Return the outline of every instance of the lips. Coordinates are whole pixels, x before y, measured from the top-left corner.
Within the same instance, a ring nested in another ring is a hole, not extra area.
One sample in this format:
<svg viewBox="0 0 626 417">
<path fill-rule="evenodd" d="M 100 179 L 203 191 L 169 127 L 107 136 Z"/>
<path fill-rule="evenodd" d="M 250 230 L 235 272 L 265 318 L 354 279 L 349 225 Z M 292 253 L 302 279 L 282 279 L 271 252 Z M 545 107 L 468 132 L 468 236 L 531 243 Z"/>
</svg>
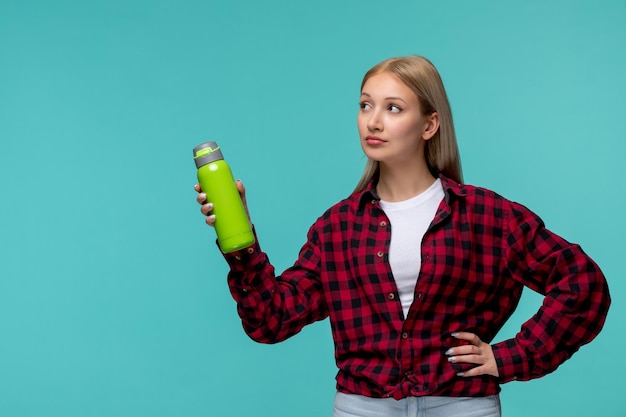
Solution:
<svg viewBox="0 0 626 417">
<path fill-rule="evenodd" d="M 365 139 L 365 141 L 368 145 L 375 146 L 384 144 L 386 141 L 376 136 L 367 136 Z"/>
</svg>

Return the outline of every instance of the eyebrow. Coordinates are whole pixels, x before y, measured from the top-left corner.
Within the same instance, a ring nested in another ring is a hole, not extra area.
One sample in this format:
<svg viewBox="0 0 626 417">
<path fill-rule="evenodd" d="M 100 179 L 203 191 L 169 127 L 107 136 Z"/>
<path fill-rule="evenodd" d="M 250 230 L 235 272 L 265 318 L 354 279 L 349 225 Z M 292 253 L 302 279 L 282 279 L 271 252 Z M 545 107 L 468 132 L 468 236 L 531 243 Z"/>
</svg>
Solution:
<svg viewBox="0 0 626 417">
<path fill-rule="evenodd" d="M 385 100 L 399 100 L 405 103 L 407 103 L 405 100 L 400 97 L 392 96 L 388 96 L 390 97 L 386 97 Z M 370 98 L 371 98 L 371 95 L 365 92 L 361 92 L 361 95 L 364 95 Z"/>
</svg>

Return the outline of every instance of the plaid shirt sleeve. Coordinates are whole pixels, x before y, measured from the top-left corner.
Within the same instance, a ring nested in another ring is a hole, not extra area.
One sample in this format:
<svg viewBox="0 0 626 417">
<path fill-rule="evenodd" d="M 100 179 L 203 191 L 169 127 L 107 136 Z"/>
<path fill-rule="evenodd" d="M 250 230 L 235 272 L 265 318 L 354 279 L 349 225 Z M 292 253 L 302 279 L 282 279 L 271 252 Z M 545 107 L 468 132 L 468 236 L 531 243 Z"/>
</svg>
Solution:
<svg viewBox="0 0 626 417">
<path fill-rule="evenodd" d="M 499 370 L 501 383 L 513 380 L 527 380 L 540 377 L 553 371 L 576 352 L 580 346 L 590 342 L 599 332 L 603 326 L 610 302 L 608 287 L 604 276 L 593 260 L 588 257 L 578 245 L 570 243 L 546 229 L 541 219 L 523 206 L 511 202 L 508 211 L 508 235 L 505 261 L 513 279 L 545 296 L 543 304 L 536 314 L 524 324 L 515 338 L 492 345 Z"/>
<path fill-rule="evenodd" d="M 262 252 L 257 239 L 253 246 L 234 253 L 224 255 L 230 267 L 228 282 L 231 294 L 237 303 L 237 307 L 244 329 L 251 339 L 261 343 L 278 343 L 296 334 L 306 325 L 326 318 L 328 314 L 323 294 L 323 290 L 320 280 L 320 256 L 317 244 L 317 234 L 312 226 L 308 234 L 307 242 L 302 248 L 295 264 L 280 276 L 276 275 L 266 253 Z"/>
</svg>

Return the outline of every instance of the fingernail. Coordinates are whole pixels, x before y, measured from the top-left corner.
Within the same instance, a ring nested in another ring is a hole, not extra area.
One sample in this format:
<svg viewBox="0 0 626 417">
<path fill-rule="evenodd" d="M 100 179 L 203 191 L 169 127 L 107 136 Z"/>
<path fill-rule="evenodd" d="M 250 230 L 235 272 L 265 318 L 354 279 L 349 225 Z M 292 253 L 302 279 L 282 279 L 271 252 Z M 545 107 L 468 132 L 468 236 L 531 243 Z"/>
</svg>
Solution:
<svg viewBox="0 0 626 417">
<path fill-rule="evenodd" d="M 462 377 L 465 375 L 464 372 L 460 372 L 455 375 Z"/>
<path fill-rule="evenodd" d="M 455 362 L 457 358 L 453 356 L 448 358 L 448 362 L 453 363 Z"/>
<path fill-rule="evenodd" d="M 457 337 L 459 334 L 459 332 L 453 332 L 455 333 L 451 333 L 452 338 L 453 337 Z"/>
<path fill-rule="evenodd" d="M 213 205 L 212 203 L 208 203 L 205 205 L 208 211 L 209 211 L 213 209 Z"/>
<path fill-rule="evenodd" d="M 452 348 L 448 349 L 445 353 L 445 355 L 451 355 L 453 351 L 453 349 Z"/>
<path fill-rule="evenodd" d="M 216 215 L 211 215 L 207 217 L 208 219 L 209 220 L 214 222 L 216 217 L 214 216 Z"/>
</svg>

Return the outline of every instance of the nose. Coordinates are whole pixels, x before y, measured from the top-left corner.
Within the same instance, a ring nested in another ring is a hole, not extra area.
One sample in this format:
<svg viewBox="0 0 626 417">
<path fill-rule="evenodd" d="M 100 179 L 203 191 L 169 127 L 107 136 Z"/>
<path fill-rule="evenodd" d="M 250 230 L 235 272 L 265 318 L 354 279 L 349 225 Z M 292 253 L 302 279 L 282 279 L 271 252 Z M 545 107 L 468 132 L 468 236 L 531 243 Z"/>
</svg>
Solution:
<svg viewBox="0 0 626 417">
<path fill-rule="evenodd" d="M 382 131 L 383 127 L 383 125 L 381 117 L 378 110 L 377 109 L 375 110 L 370 112 L 370 116 L 367 121 L 367 126 L 369 130 L 369 131 L 373 132 L 378 131 Z"/>
</svg>

